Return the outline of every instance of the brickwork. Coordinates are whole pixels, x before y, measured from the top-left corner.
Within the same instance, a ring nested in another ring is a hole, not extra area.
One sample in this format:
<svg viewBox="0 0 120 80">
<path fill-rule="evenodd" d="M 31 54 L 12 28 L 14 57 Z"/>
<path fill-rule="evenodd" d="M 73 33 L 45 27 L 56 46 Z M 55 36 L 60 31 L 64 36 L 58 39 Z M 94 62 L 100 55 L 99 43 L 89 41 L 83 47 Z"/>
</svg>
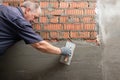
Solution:
<svg viewBox="0 0 120 80">
<path fill-rule="evenodd" d="M 96 30 L 95 15 L 96 0 L 33 0 L 39 2 L 42 9 L 42 14 L 39 19 L 40 20 L 36 20 L 36 22 L 33 27 L 44 39 L 49 40 L 53 40 L 58 39 L 56 40 L 69 39 L 80 39 L 85 40 L 90 42 L 94 42 L 96 41 L 96 37 L 97 33 Z M 24 1 L 25 0 L 17 0 L 19 1 L 11 0 L 5 0 L 3 4 L 6 5 L 10 5 L 19 6 L 17 5 Z"/>
</svg>

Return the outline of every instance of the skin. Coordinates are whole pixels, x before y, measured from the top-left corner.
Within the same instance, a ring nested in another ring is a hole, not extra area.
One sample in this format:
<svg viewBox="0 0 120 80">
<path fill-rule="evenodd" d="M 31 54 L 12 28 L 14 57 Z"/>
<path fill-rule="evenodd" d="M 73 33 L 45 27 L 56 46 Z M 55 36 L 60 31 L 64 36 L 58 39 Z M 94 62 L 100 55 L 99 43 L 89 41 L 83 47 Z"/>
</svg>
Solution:
<svg viewBox="0 0 120 80">
<path fill-rule="evenodd" d="M 36 49 L 45 53 L 55 54 L 60 55 L 61 53 L 61 52 L 60 48 L 54 46 L 47 42 L 43 40 L 44 41 L 42 41 L 35 43 L 31 44 L 32 47 L 36 48 Z M 32 9 L 28 8 L 21 7 L 22 10 L 24 14 L 24 16 L 26 20 L 34 22 L 35 19 L 39 17 L 41 12 L 40 13 L 40 9 L 35 10 L 37 11 L 32 11 L 30 10 Z"/>
</svg>

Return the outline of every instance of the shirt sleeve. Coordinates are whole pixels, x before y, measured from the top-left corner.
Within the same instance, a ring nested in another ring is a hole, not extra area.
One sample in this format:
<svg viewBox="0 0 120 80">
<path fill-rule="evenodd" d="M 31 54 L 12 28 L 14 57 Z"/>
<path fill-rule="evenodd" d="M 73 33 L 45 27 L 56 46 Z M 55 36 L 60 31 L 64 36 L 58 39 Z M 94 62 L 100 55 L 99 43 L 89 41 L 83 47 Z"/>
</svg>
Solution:
<svg viewBox="0 0 120 80">
<path fill-rule="evenodd" d="M 20 36 L 20 38 L 24 40 L 26 44 L 30 44 L 38 42 L 43 40 L 41 36 L 36 33 L 33 29 L 31 24 L 23 18 L 18 18 L 14 20 L 15 24 L 16 24 L 16 28 L 19 36 Z"/>
</svg>

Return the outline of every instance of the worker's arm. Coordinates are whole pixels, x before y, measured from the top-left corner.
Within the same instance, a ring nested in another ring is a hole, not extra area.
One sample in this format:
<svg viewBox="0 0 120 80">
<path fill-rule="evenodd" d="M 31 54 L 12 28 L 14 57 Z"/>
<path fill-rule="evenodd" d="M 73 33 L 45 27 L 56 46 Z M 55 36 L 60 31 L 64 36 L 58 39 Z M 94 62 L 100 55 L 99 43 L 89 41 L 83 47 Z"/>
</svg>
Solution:
<svg viewBox="0 0 120 80">
<path fill-rule="evenodd" d="M 31 44 L 32 46 L 40 51 L 47 53 L 56 54 L 61 55 L 59 54 L 64 55 L 70 55 L 71 53 L 71 52 L 68 48 L 64 47 L 60 48 L 54 46 L 47 42 L 43 40 L 44 41 L 41 41 L 37 43 Z"/>
</svg>

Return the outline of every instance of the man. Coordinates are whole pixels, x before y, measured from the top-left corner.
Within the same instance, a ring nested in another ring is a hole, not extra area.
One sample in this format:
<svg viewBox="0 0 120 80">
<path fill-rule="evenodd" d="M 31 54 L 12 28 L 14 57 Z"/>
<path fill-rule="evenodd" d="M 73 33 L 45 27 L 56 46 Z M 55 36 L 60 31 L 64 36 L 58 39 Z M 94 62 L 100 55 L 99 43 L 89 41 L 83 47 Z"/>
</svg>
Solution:
<svg viewBox="0 0 120 80">
<path fill-rule="evenodd" d="M 36 34 L 34 30 L 33 32 L 32 25 L 29 23 L 32 22 L 37 18 L 39 17 L 41 13 L 41 9 L 38 3 L 36 3 L 29 1 L 25 1 L 21 6 L 16 8 L 17 7 L 15 7 L 0 5 L 0 54 L 1 54 L 5 53 L 6 49 L 7 49 L 11 46 L 15 44 L 16 42 L 20 40 L 24 40 L 26 44 L 30 44 L 33 47 L 40 51 L 48 53 L 62 55 L 69 56 L 71 53 L 70 49 L 69 49 L 65 47 L 60 48 L 56 47 L 45 41 L 39 36 L 41 35 Z"/>
</svg>

